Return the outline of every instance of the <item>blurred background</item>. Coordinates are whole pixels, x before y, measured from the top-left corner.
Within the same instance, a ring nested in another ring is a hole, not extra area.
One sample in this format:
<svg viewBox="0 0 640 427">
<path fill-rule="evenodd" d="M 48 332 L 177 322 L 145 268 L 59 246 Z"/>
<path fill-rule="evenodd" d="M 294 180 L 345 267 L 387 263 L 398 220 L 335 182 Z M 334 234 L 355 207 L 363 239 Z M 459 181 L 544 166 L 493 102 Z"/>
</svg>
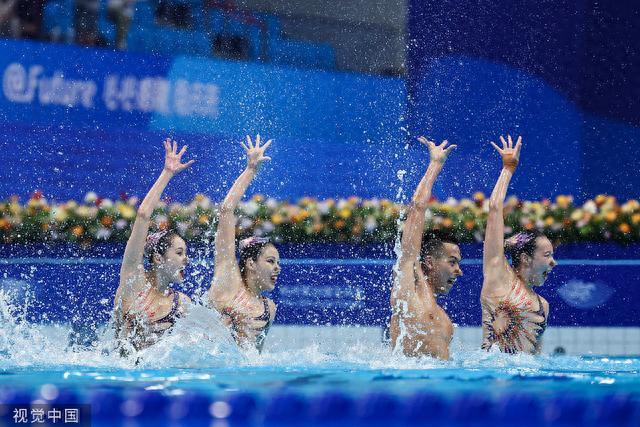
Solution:
<svg viewBox="0 0 640 427">
<path fill-rule="evenodd" d="M 524 135 L 522 162 L 512 182 L 506 207 L 507 233 L 538 227 L 560 244 L 558 258 L 566 262 L 542 292 L 555 308 L 551 322 L 564 327 L 622 328 L 616 334 L 588 332 L 588 339 L 549 331 L 549 351 L 570 341 L 573 352 L 590 351 L 606 335 L 614 347 L 604 347 L 601 353 L 639 354 L 637 313 L 638 290 L 627 286 L 640 280 L 640 204 L 637 200 L 640 181 L 640 7 L 632 3 L 586 1 L 392 1 L 58 0 L 0 0 L 0 151 L 0 235 L 5 283 L 46 281 L 64 295 L 69 261 L 80 254 L 116 264 L 138 204 L 163 166 L 161 142 L 167 136 L 189 145 L 188 156 L 198 163 L 170 183 L 154 226 L 176 225 L 196 246 L 208 247 L 215 222 L 215 207 L 245 164 L 239 142 L 248 133 L 274 139 L 269 162 L 251 187 L 240 213 L 239 234 L 272 235 L 293 267 L 285 271 L 276 298 L 283 294 L 279 323 L 385 325 L 389 277 L 397 217 L 425 170 L 429 155 L 415 139 L 421 135 L 458 144 L 434 189 L 434 204 L 426 226 L 452 229 L 467 246 L 468 272 L 447 300 L 456 323 L 470 328 L 469 341 L 478 340 L 480 268 L 478 264 L 486 214 L 486 200 L 500 171 L 500 160 L 488 143 L 502 134 Z M 32 255 L 66 257 L 61 271 L 33 270 Z M 111 288 L 100 287 L 93 274 L 78 272 L 110 298 Z M 103 274 L 115 285 L 115 270 Z M 70 315 L 62 309 L 57 316 L 64 320 Z"/>
<path fill-rule="evenodd" d="M 500 163 L 487 142 L 504 133 L 523 134 L 525 143 L 522 166 L 513 182 L 513 193 L 526 199 L 569 194 L 581 201 L 604 192 L 625 199 L 636 197 L 640 97 L 638 45 L 638 8 L 632 5 L 607 5 L 594 1 L 565 2 L 537 1 L 479 3 L 462 1 L 358 1 L 342 2 L 296 1 L 14 0 L 2 2 L 2 55 L 3 91 L 0 98 L 3 131 L 4 175 L 0 195 L 27 195 L 36 190 L 55 198 L 79 198 L 91 190 L 112 198 L 122 192 L 143 195 L 153 174 L 160 166 L 159 141 L 167 134 L 191 146 L 191 155 L 201 160 L 198 168 L 167 191 L 183 201 L 199 190 L 219 199 L 226 187 L 219 185 L 237 174 L 241 150 L 230 143 L 249 133 L 275 139 L 274 160 L 252 190 L 278 198 L 358 196 L 394 198 L 400 185 L 397 172 L 405 169 L 409 189 L 417 182 L 427 157 L 415 139 L 418 135 L 450 140 L 460 146 L 435 190 L 439 198 L 468 196 L 476 191 L 490 192 Z M 12 178 L 20 178 L 24 184 L 17 189 Z"/>
</svg>

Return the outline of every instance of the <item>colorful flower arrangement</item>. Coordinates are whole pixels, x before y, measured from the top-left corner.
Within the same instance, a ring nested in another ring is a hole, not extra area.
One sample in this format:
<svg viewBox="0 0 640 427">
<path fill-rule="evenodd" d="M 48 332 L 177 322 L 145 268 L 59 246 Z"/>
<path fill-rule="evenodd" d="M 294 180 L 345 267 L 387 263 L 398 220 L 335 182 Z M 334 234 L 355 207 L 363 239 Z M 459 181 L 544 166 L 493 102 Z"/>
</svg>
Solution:
<svg viewBox="0 0 640 427">
<path fill-rule="evenodd" d="M 364 200 L 358 197 L 321 200 L 305 197 L 292 204 L 257 195 L 239 205 L 237 228 L 238 236 L 257 235 L 271 236 L 276 242 L 372 242 L 391 241 L 395 238 L 398 219 L 404 210 L 404 206 L 385 199 Z M 36 192 L 22 205 L 16 195 L 0 203 L 0 243 L 51 242 L 75 242 L 86 244 L 103 241 L 116 242 L 126 241 L 136 214 L 139 198 L 122 196 L 121 200 L 113 201 L 88 192 L 83 202 L 49 203 L 41 192 Z M 640 203 L 634 199 L 621 204 L 612 196 L 600 195 L 578 207 L 571 196 L 559 195 L 555 200 L 523 201 L 511 196 L 504 203 L 505 234 L 509 235 L 520 230 L 539 229 L 556 242 L 611 241 L 626 243 L 640 241 Z M 463 242 L 482 241 L 488 210 L 488 201 L 483 193 L 475 193 L 472 197 L 459 200 L 433 201 L 426 217 L 426 227 L 447 230 L 455 234 Z M 152 229 L 176 228 L 188 241 L 211 241 L 215 232 L 217 205 L 204 195 L 199 194 L 187 204 L 161 202 L 154 211 Z"/>
</svg>

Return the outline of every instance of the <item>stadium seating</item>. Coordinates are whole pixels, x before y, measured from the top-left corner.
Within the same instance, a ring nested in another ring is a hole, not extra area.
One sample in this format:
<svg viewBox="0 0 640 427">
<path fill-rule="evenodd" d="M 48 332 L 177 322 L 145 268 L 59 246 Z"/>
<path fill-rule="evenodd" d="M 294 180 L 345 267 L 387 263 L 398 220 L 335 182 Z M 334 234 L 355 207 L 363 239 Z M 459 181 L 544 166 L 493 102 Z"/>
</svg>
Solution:
<svg viewBox="0 0 640 427">
<path fill-rule="evenodd" d="M 268 62 L 273 64 L 305 68 L 335 69 L 335 52 L 329 44 L 295 40 L 284 37 L 282 23 L 276 15 L 266 14 L 253 14 L 248 12 L 213 8 L 206 10 L 202 0 L 185 0 L 179 3 L 173 0 L 169 7 L 180 4 L 183 9 L 188 11 L 188 28 L 178 28 L 158 22 L 157 15 L 158 0 L 138 0 L 128 36 L 128 50 L 136 52 L 142 52 L 160 55 L 184 55 L 233 57 L 239 59 Z M 45 5 L 44 20 L 44 30 L 54 42 L 72 42 L 74 31 L 73 26 L 74 0 L 51 0 Z M 108 46 L 114 47 L 115 25 L 107 18 L 106 1 L 101 1 L 98 20 L 98 30 Z M 224 48 L 230 46 L 241 50 L 237 56 L 224 55 Z M 231 40 L 231 44 L 225 42 Z"/>
</svg>

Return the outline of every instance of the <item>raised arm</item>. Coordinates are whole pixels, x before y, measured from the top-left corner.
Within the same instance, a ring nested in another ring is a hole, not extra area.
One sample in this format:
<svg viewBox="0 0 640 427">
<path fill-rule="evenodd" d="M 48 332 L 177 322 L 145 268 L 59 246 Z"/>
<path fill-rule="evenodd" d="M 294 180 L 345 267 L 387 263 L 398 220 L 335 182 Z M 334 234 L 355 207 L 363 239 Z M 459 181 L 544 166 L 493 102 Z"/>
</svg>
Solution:
<svg viewBox="0 0 640 427">
<path fill-rule="evenodd" d="M 447 141 L 437 145 L 423 137 L 417 139 L 423 144 L 428 147 L 430 155 L 430 162 L 424 175 L 417 187 L 408 208 L 407 216 L 404 223 L 400 245 L 401 251 L 397 266 L 400 277 L 394 290 L 395 297 L 408 292 L 413 292 L 415 286 L 414 267 L 419 256 L 423 233 L 425 218 L 425 213 L 431 196 L 432 188 L 437 177 L 441 171 L 446 158 L 457 145 L 448 145 Z"/>
<path fill-rule="evenodd" d="M 183 146 L 179 153 L 177 150 L 177 142 L 167 139 L 163 142 L 165 150 L 165 162 L 163 170 L 150 190 L 143 200 L 137 211 L 137 215 L 133 225 L 131 234 L 127 242 L 120 271 L 121 281 L 131 274 L 138 272 L 143 268 L 143 264 L 144 250 L 152 213 L 169 181 L 177 173 L 194 164 L 194 159 L 186 163 L 181 163 L 181 159 L 188 146 Z"/>
<path fill-rule="evenodd" d="M 519 162 L 519 158 L 522 144 L 522 136 L 518 137 L 516 144 L 513 143 L 511 136 L 508 135 L 506 141 L 501 135 L 502 148 L 499 148 L 495 143 L 491 142 L 493 146 L 501 155 L 503 166 L 501 173 L 494 188 L 489 201 L 489 211 L 485 233 L 483 256 L 483 270 L 485 278 L 484 285 L 498 284 L 503 282 L 503 274 L 505 273 L 507 264 L 504 255 L 504 219 L 503 208 L 507 190 L 512 176 Z"/>
<path fill-rule="evenodd" d="M 233 292 L 235 286 L 242 283 L 240 272 L 235 255 L 235 210 L 256 174 L 261 163 L 272 158 L 264 155 L 265 150 L 271 145 L 272 140 L 268 140 L 264 145 L 260 146 L 260 138 L 258 134 L 253 145 L 250 135 L 246 137 L 246 143 L 241 143 L 247 155 L 247 166 L 233 184 L 220 206 L 215 241 L 214 283 L 210 290 L 210 298 L 215 301 L 220 299 L 223 295 L 232 296 L 228 294 Z"/>
<path fill-rule="evenodd" d="M 419 255 L 425 219 L 425 213 L 431 196 L 432 188 L 437 177 L 441 171 L 444 163 L 447 157 L 452 150 L 456 148 L 456 145 L 447 146 L 449 142 L 445 141 L 439 146 L 423 137 L 419 137 L 418 140 L 429 148 L 430 160 L 427 170 L 416 188 L 409 206 L 406 219 L 404 223 L 401 241 L 401 247 L 400 264 L 407 262 L 413 263 Z"/>
</svg>

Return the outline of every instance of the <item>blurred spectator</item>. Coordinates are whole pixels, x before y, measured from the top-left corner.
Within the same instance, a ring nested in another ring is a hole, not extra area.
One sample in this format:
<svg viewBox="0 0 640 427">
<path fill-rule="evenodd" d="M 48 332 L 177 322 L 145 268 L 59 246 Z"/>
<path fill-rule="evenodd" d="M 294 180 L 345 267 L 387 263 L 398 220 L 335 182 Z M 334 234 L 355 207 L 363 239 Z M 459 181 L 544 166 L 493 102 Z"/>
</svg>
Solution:
<svg viewBox="0 0 640 427">
<path fill-rule="evenodd" d="M 19 23 L 15 11 L 17 0 L 0 0 L 0 37 L 9 37 L 14 38 L 19 36 Z"/>
<path fill-rule="evenodd" d="M 75 9 L 75 19 L 74 23 L 75 33 L 75 39 L 76 43 L 86 46 L 95 46 L 104 44 L 98 34 L 98 16 L 99 0 L 76 0 Z"/>
<path fill-rule="evenodd" d="M 254 14 L 248 11 L 238 8 L 234 1 L 230 0 L 204 0 L 205 21 L 209 33 L 214 34 L 213 41 L 213 52 L 215 56 L 228 59 L 245 60 L 250 58 L 250 43 L 246 35 L 228 30 L 233 22 L 240 23 L 247 26 L 252 26 L 264 31 L 264 25 Z M 211 27 L 212 23 L 211 10 L 217 10 L 221 11 L 223 16 L 221 26 L 216 28 Z"/>
<path fill-rule="evenodd" d="M 156 22 L 160 25 L 169 26 L 179 28 L 189 28 L 191 25 L 191 10 L 189 4 L 181 1 L 173 0 L 159 0 L 156 12 Z"/>
<path fill-rule="evenodd" d="M 116 30 L 115 43 L 116 41 L 116 48 L 122 50 L 126 49 L 127 45 L 127 36 L 135 9 L 136 0 L 109 0 L 107 8 L 108 18 L 115 24 Z"/>
<path fill-rule="evenodd" d="M 39 40 L 45 38 L 42 29 L 43 19 L 43 15 L 45 0 L 17 0 L 16 7 L 16 15 L 19 22 L 19 27 L 18 36 L 22 38 Z"/>
</svg>

